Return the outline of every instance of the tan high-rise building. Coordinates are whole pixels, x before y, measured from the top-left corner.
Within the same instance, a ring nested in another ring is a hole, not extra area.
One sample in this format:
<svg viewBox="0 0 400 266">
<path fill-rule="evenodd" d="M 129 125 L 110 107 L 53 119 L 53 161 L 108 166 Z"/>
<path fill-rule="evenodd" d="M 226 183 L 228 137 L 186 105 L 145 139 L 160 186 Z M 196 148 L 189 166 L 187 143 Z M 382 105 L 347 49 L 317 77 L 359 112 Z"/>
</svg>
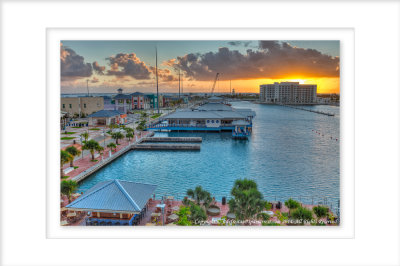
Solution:
<svg viewBox="0 0 400 266">
<path fill-rule="evenodd" d="M 260 92 L 259 99 L 261 102 L 283 104 L 317 104 L 317 85 L 309 84 L 299 84 L 299 82 L 282 82 L 280 83 L 276 82 L 273 84 L 268 84 L 260 85 Z"/>
</svg>

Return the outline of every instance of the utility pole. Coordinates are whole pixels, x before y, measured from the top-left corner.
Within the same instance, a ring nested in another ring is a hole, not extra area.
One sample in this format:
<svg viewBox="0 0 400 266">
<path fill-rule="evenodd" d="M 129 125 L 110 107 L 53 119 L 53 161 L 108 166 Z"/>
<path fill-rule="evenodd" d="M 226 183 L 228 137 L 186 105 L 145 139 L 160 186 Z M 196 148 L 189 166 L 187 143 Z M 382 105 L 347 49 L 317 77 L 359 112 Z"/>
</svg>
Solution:
<svg viewBox="0 0 400 266">
<path fill-rule="evenodd" d="M 178 96 L 180 100 L 180 68 L 178 71 Z"/>
<path fill-rule="evenodd" d="M 159 108 L 159 96 L 158 81 L 158 72 L 157 57 L 157 46 L 156 48 L 156 82 L 157 86 L 156 84 L 157 88 L 157 108 L 158 114 L 160 113 Z"/>
<path fill-rule="evenodd" d="M 232 94 L 231 85 L 231 79 L 230 82 L 230 94 Z"/>
<path fill-rule="evenodd" d="M 87 79 L 87 94 L 89 98 L 89 88 L 88 87 L 89 79 Z"/>
</svg>

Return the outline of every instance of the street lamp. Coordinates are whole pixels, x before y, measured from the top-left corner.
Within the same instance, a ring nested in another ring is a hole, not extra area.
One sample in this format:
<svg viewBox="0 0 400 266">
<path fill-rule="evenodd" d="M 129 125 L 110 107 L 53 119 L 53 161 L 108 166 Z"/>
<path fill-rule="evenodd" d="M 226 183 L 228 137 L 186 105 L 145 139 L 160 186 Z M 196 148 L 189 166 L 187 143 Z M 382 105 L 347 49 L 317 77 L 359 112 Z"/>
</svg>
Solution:
<svg viewBox="0 0 400 266">
<path fill-rule="evenodd" d="M 83 160 L 83 148 L 82 135 L 80 135 L 81 148 L 82 152 L 81 150 L 82 158 Z"/>
</svg>

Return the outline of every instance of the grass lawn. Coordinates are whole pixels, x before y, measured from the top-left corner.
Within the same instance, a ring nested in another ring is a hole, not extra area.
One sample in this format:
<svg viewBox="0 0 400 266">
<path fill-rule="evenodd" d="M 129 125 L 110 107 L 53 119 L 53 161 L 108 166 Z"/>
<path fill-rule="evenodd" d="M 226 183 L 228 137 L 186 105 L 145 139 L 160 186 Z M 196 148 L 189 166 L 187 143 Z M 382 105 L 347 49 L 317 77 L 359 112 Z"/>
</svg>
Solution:
<svg viewBox="0 0 400 266">
<path fill-rule="evenodd" d="M 79 126 L 73 126 L 75 127 L 71 127 L 74 128 L 83 128 Z"/>
<path fill-rule="evenodd" d="M 70 140 L 76 138 L 74 137 L 62 137 L 61 140 Z"/>
<path fill-rule="evenodd" d="M 64 133 L 61 134 L 64 134 L 71 135 L 77 133 L 75 132 L 68 132 Z"/>
<path fill-rule="evenodd" d="M 163 114 L 156 114 L 150 117 L 152 118 L 153 119 L 154 119 L 159 117 Z"/>
<path fill-rule="evenodd" d="M 74 169 L 80 168 L 78 166 L 74 166 Z"/>
<path fill-rule="evenodd" d="M 97 131 L 101 129 L 99 128 L 92 128 L 90 129 L 89 130 Z"/>
<path fill-rule="evenodd" d="M 66 179 L 70 177 L 68 176 L 63 176 L 62 179 Z"/>
</svg>

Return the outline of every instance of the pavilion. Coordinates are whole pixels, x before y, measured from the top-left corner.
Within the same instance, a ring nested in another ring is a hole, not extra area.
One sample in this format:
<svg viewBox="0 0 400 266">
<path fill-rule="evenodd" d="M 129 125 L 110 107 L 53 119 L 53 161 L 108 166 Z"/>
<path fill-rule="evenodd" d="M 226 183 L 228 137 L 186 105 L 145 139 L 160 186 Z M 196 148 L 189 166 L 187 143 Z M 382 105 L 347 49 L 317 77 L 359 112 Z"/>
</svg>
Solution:
<svg viewBox="0 0 400 266">
<path fill-rule="evenodd" d="M 148 208 L 148 202 L 155 190 L 157 186 L 148 184 L 137 183 L 129 181 L 114 179 L 100 182 L 88 190 L 80 197 L 66 206 L 67 210 L 88 212 L 89 216 L 86 221 L 86 225 L 131 225 L 138 224 Z"/>
</svg>

